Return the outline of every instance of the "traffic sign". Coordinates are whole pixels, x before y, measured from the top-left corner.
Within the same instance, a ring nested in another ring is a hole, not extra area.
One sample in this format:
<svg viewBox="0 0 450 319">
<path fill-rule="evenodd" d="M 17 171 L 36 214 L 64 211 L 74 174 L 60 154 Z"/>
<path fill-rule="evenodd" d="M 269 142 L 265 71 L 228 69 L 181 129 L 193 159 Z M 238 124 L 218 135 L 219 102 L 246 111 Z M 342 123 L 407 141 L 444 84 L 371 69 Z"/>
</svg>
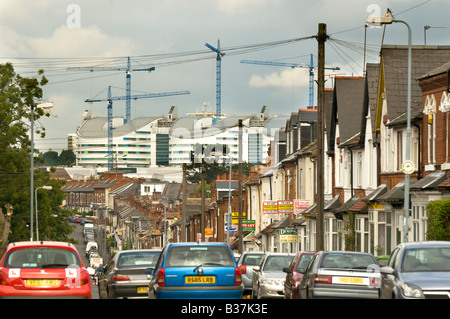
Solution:
<svg viewBox="0 0 450 319">
<path fill-rule="evenodd" d="M 238 233 L 238 224 L 231 224 L 229 227 L 226 223 L 225 226 L 225 233 Z"/>
</svg>

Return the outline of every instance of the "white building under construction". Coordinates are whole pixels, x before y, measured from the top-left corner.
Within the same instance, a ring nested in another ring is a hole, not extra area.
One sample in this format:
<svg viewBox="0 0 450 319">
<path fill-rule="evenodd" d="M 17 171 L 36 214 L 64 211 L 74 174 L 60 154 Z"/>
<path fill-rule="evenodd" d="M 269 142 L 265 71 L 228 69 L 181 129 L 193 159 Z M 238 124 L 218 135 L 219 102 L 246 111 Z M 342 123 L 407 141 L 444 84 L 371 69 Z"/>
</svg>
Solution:
<svg viewBox="0 0 450 319">
<path fill-rule="evenodd" d="M 139 117 L 126 123 L 122 117 L 113 117 L 112 152 L 111 160 L 113 169 L 119 169 L 179 165 L 190 162 L 192 152 L 197 144 L 201 145 L 206 148 L 211 145 L 225 145 L 228 153 L 225 155 L 216 153 L 220 160 L 227 162 L 228 158 L 232 158 L 233 163 L 237 163 L 239 159 L 239 132 L 238 121 L 242 119 L 242 162 L 257 163 L 264 163 L 267 157 L 270 143 L 274 140 L 277 131 L 285 126 L 286 118 L 281 116 L 269 118 L 268 106 L 264 106 L 258 115 L 223 117 L 213 125 L 215 113 L 207 112 L 205 108 L 197 113 L 188 114 L 184 117 L 178 118 L 177 107 L 172 105 L 167 116 Z M 110 157 L 108 151 L 108 121 L 106 117 L 93 117 L 89 111 L 85 111 L 82 117 L 82 123 L 76 132 L 75 152 L 77 165 L 83 167 L 108 167 L 108 161 Z"/>
</svg>

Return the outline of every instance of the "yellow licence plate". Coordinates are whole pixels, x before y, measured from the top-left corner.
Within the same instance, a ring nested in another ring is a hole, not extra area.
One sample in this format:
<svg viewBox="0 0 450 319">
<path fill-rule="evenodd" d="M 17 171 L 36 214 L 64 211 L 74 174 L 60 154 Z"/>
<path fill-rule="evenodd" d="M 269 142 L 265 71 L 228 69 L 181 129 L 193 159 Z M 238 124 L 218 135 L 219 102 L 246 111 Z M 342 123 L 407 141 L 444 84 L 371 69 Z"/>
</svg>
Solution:
<svg viewBox="0 0 450 319">
<path fill-rule="evenodd" d="M 148 293 L 148 287 L 137 287 L 137 293 Z"/>
<path fill-rule="evenodd" d="M 339 283 L 352 284 L 364 284 L 364 278 L 350 277 L 339 277 L 338 280 Z"/>
<path fill-rule="evenodd" d="M 214 284 L 215 282 L 215 277 L 213 276 L 190 276 L 185 278 L 185 283 L 188 284 Z"/>
<path fill-rule="evenodd" d="M 34 287 L 55 287 L 59 286 L 60 280 L 56 279 L 39 279 L 35 280 L 26 280 L 27 286 Z"/>
</svg>

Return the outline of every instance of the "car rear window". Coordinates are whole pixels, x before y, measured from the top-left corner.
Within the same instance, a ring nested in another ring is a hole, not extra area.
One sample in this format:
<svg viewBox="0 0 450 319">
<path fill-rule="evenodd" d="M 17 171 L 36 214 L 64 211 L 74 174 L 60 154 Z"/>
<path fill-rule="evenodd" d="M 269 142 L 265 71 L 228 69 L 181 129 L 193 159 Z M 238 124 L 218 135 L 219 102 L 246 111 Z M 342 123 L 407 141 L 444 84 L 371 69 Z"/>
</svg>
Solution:
<svg viewBox="0 0 450 319">
<path fill-rule="evenodd" d="M 256 266 L 259 265 L 260 262 L 264 256 L 263 254 L 247 254 L 243 256 L 242 265 L 252 266 Z"/>
<path fill-rule="evenodd" d="M 321 263 L 321 268 L 349 269 L 367 269 L 368 267 L 377 263 L 376 260 L 369 255 L 357 254 L 333 253 L 324 255 L 323 259 Z"/>
<path fill-rule="evenodd" d="M 9 268 L 65 268 L 70 265 L 74 265 L 81 266 L 81 264 L 77 254 L 73 251 L 66 249 L 43 247 L 37 248 L 25 248 L 13 250 L 8 253 L 5 259 L 4 267 Z"/>
<path fill-rule="evenodd" d="M 158 252 L 141 252 L 129 253 L 121 254 L 118 261 L 118 266 L 120 267 L 137 266 L 155 266 L 160 254 L 159 250 Z"/>
<path fill-rule="evenodd" d="M 226 246 L 176 246 L 170 248 L 166 260 L 166 267 L 206 266 L 225 266 L 229 267 L 234 266 L 233 256 L 231 254 L 229 250 Z"/>
</svg>

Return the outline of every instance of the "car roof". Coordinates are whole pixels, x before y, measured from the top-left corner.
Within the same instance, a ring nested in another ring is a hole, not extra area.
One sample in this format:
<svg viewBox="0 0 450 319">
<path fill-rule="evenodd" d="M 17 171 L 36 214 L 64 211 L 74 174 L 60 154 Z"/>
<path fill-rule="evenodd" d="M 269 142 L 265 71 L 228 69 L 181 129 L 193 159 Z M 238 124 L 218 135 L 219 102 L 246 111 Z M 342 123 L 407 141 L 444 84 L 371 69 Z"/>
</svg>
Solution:
<svg viewBox="0 0 450 319">
<path fill-rule="evenodd" d="M 450 247 L 450 242 L 448 241 L 423 241 L 419 242 L 414 242 L 402 243 L 397 246 L 402 247 L 404 247 L 408 249 L 413 248 L 433 247 Z"/>
<path fill-rule="evenodd" d="M 9 244 L 6 250 L 19 248 L 38 247 L 46 247 L 63 248 L 67 249 L 67 247 L 71 248 L 76 250 L 75 246 L 72 243 L 55 241 L 24 241 L 20 242 L 14 242 Z"/>
<path fill-rule="evenodd" d="M 294 257 L 296 255 L 293 253 L 289 253 L 273 252 L 266 252 L 266 255 L 269 256 L 290 256 Z"/>
<path fill-rule="evenodd" d="M 141 252 L 160 252 L 163 250 L 161 249 L 134 249 L 136 250 L 132 250 L 120 251 L 116 252 L 117 255 L 127 254 L 131 254 Z"/>
<path fill-rule="evenodd" d="M 202 246 L 229 246 L 225 243 L 217 242 L 184 242 L 180 243 L 172 243 L 168 245 L 167 246 L 167 247 L 180 246 L 191 246 L 195 245 Z"/>
</svg>

